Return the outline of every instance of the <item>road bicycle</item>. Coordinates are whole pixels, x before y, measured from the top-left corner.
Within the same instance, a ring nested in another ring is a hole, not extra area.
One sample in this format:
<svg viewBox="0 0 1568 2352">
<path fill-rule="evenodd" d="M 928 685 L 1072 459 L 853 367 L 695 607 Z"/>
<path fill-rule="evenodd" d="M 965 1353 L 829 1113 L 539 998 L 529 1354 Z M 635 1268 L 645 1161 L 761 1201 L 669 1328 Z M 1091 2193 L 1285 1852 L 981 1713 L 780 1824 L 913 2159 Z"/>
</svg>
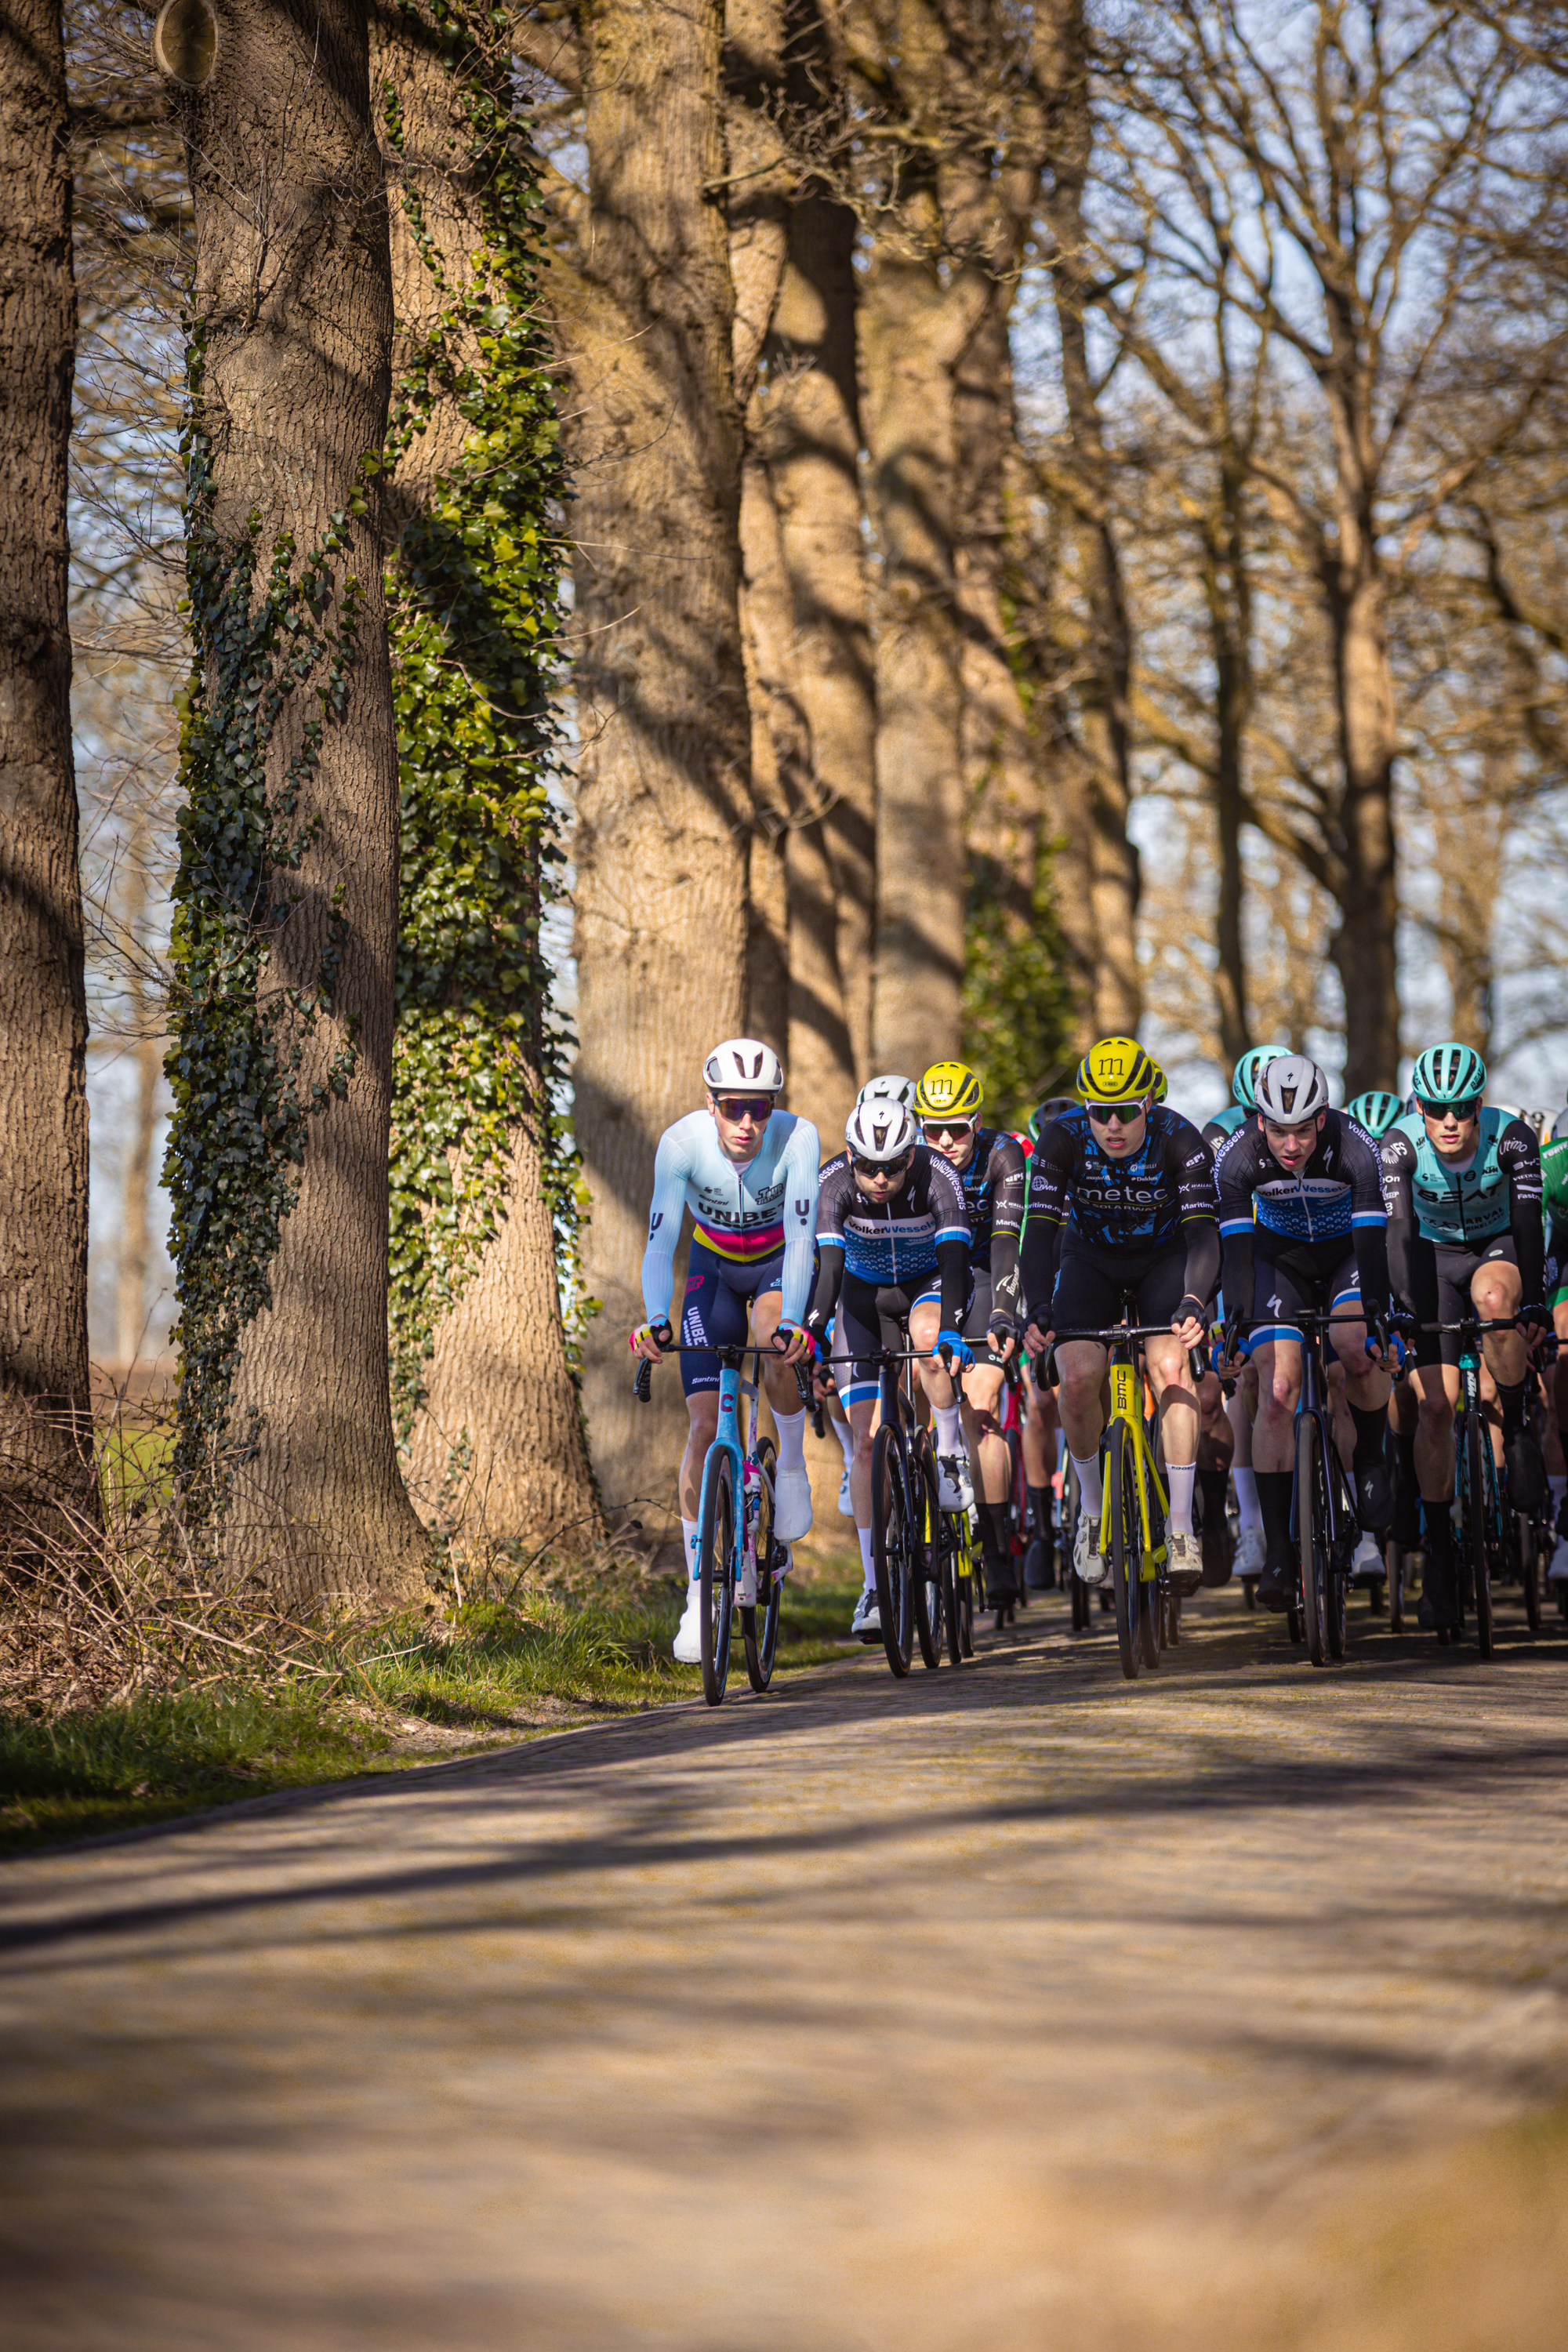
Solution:
<svg viewBox="0 0 1568 2352">
<path fill-rule="evenodd" d="M 936 1465 L 930 1433 L 920 1426 L 915 1405 L 911 1366 L 928 1356 L 907 1346 L 878 1354 L 879 1423 L 874 1440 L 872 1464 L 872 1549 L 883 1645 L 891 1673 L 900 1679 L 910 1672 L 917 1639 L 923 1664 L 934 1670 L 941 1662 L 948 1592 L 956 1583 L 956 1565 L 944 1571 L 943 1515 L 939 1507 Z"/>
<path fill-rule="evenodd" d="M 1506 1463 L 1497 1459 L 1481 1395 L 1481 1339 L 1489 1331 L 1516 1329 L 1517 1318 L 1479 1318 L 1471 1317 L 1449 1323 L 1422 1323 L 1413 1328 L 1432 1335 L 1458 1337 L 1459 1343 L 1460 1397 L 1455 1421 L 1456 1491 L 1460 1515 L 1458 1579 L 1460 1618 L 1473 1606 L 1479 1654 L 1489 1659 L 1495 1650 L 1492 1581 L 1516 1580 L 1525 1587 L 1527 1620 L 1532 1632 L 1539 1626 L 1540 1608 L 1536 1540 L 1531 1520 L 1513 1505 L 1508 1492 Z M 1439 1647 L 1459 1640 L 1458 1630 L 1438 1629 Z"/>
<path fill-rule="evenodd" d="M 1151 1338 L 1169 1338 L 1171 1326 L 1137 1327 L 1131 1322 L 1137 1298 L 1128 1294 L 1122 1299 L 1123 1321 L 1106 1329 L 1059 1329 L 1039 1360 L 1037 1376 L 1043 1383 L 1052 1378 L 1054 1349 L 1066 1341 L 1089 1341 L 1108 1349 L 1111 1412 L 1101 1443 L 1102 1499 L 1098 1547 L 1102 1557 L 1109 1549 L 1121 1664 L 1125 1679 L 1136 1681 L 1142 1668 L 1154 1669 L 1172 1630 L 1172 1597 L 1168 1576 L 1165 1529 L 1168 1496 L 1154 1457 L 1152 1434 L 1142 1411 L 1144 1389 L 1142 1346 Z M 1196 1379 L 1207 1360 L 1195 1349 L 1188 1358 Z"/>
<path fill-rule="evenodd" d="M 775 1659 L 783 1579 L 789 1555 L 773 1533 L 776 1452 L 772 1439 L 759 1432 L 762 1349 L 755 1346 L 715 1349 L 672 1345 L 663 1354 L 717 1354 L 721 1367 L 718 1428 L 704 1466 L 698 1513 L 702 1682 L 705 1699 L 711 1707 L 722 1703 L 728 1683 L 733 1617 L 738 1607 L 749 1682 L 759 1695 L 770 1686 Z M 640 1357 L 633 1377 L 633 1395 L 645 1403 L 651 1394 L 652 1361 Z M 739 1434 L 739 1402 L 743 1396 L 749 1402 L 745 1444 Z M 797 1387 L 809 1399 L 809 1380 L 796 1364 Z M 742 1378 L 746 1356 L 753 1360 L 753 1377 Z"/>
</svg>

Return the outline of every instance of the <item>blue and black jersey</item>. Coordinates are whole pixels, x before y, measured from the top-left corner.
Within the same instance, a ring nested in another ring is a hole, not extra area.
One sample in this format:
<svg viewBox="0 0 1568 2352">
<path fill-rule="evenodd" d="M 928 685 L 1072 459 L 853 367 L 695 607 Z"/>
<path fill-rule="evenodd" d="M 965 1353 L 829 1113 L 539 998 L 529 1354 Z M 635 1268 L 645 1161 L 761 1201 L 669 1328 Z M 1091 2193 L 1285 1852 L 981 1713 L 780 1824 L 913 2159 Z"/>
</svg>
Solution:
<svg viewBox="0 0 1568 2352">
<path fill-rule="evenodd" d="M 1026 1155 L 1016 1139 L 1006 1132 L 980 1129 L 969 1161 L 958 1174 L 971 1231 L 971 1260 L 974 1269 L 990 1274 L 994 1305 L 1015 1316 L 1020 1309 L 1018 1255 L 1025 1213 L 1027 1181 Z"/>
<path fill-rule="evenodd" d="M 1077 1108 L 1043 1129 L 1029 1165 L 1028 1211 L 1023 1251 L 1023 1281 L 1030 1318 L 1038 1321 L 1052 1297 L 1064 1234 L 1070 1230 L 1083 1245 L 1103 1259 L 1148 1259 L 1165 1252 L 1186 1254 L 1185 1294 L 1201 1301 L 1211 1297 L 1220 1270 L 1212 1154 L 1194 1126 L 1163 1104 L 1149 1111 L 1144 1138 L 1136 1150 L 1121 1159 L 1101 1150 L 1085 1110 Z"/>
<path fill-rule="evenodd" d="M 1216 1162 L 1226 1299 L 1244 1302 L 1252 1299 L 1255 1252 L 1268 1262 L 1342 1259 L 1353 1251 L 1363 1301 L 1370 1313 L 1386 1312 L 1388 1295 L 1386 1223 L 1378 1147 L 1369 1134 L 1342 1110 L 1326 1110 L 1313 1154 L 1300 1171 L 1286 1171 L 1276 1159 L 1256 1116 L 1228 1137 Z"/>
<path fill-rule="evenodd" d="M 962 1318 L 969 1284 L 971 1233 L 959 1177 L 943 1158 L 922 1145 L 915 1147 L 903 1185 L 887 1202 L 876 1204 L 858 1190 L 848 1155 L 822 1172 L 817 1199 L 817 1274 L 806 1323 L 820 1339 L 825 1331 L 846 1274 L 872 1287 L 903 1286 L 938 1273 L 942 1283 L 944 1328 L 955 1328 Z"/>
</svg>

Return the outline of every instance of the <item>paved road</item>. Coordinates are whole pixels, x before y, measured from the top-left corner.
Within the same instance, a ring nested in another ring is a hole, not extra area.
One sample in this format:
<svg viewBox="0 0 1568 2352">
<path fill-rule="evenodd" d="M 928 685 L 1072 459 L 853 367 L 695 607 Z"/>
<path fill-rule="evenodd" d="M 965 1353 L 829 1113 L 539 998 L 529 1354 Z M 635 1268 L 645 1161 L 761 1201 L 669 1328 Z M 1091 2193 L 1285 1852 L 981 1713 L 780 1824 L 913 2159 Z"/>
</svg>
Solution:
<svg viewBox="0 0 1568 2352">
<path fill-rule="evenodd" d="M 892 1681 L 869 1656 L 710 1713 L 690 1707 L 382 1784 L 321 1792 L 0 1872 L 0 2002 L 6 2107 L 0 2195 L 9 2347 L 212 2352 L 500 2352 L 516 2347 L 795 2352 L 795 2347 L 1561 2347 L 1568 2335 L 1568 1641 L 1510 1648 L 1493 1664 L 1383 1636 L 1332 1677 L 1315 1675 L 1226 1595 L 1153 1684 L 1122 1687 L 1105 1635 L 1076 1647 L 1038 1612 L 972 1669 Z"/>
</svg>

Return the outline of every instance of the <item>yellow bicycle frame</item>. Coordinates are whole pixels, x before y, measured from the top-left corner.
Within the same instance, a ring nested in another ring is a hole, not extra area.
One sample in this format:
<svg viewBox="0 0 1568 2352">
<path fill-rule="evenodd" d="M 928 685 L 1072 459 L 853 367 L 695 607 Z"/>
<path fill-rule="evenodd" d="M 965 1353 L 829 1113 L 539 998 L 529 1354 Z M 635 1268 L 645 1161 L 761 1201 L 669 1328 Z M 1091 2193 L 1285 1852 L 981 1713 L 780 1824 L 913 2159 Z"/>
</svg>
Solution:
<svg viewBox="0 0 1568 2352">
<path fill-rule="evenodd" d="M 1168 1509 L 1168 1497 L 1150 1445 L 1141 1407 L 1142 1383 L 1135 1365 L 1112 1361 L 1109 1368 L 1111 1400 L 1111 1418 L 1126 1424 L 1137 1474 L 1137 1486 L 1142 1540 L 1141 1580 L 1152 1582 L 1167 1554 L 1163 1539 L 1154 1548 L 1149 1497 L 1151 1482 L 1158 1496 L 1163 1520 Z M 1109 1478 L 1103 1482 L 1099 1548 L 1103 1558 L 1110 1549 L 1110 1487 Z"/>
</svg>

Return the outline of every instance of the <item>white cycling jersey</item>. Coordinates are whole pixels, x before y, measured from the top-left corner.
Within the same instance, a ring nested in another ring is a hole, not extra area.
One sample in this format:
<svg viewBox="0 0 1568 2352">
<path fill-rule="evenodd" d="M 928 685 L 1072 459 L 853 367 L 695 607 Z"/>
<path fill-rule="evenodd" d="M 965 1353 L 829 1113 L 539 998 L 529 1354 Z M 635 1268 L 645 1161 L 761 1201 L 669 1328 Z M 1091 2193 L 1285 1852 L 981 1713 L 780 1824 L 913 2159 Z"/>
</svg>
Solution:
<svg viewBox="0 0 1568 2352">
<path fill-rule="evenodd" d="M 798 1325 L 804 1318 L 812 1278 L 820 1145 L 815 1126 L 794 1113 L 774 1109 L 754 1156 L 743 1165 L 729 1160 L 721 1148 L 713 1117 L 704 1107 L 676 1121 L 660 1138 L 656 1157 L 654 1190 L 641 1277 L 645 1308 L 650 1323 L 668 1317 L 673 1289 L 673 1262 L 684 1206 L 691 1207 L 698 1240 L 710 1250 L 739 1265 L 752 1265 L 782 1251 L 782 1317 Z"/>
</svg>

